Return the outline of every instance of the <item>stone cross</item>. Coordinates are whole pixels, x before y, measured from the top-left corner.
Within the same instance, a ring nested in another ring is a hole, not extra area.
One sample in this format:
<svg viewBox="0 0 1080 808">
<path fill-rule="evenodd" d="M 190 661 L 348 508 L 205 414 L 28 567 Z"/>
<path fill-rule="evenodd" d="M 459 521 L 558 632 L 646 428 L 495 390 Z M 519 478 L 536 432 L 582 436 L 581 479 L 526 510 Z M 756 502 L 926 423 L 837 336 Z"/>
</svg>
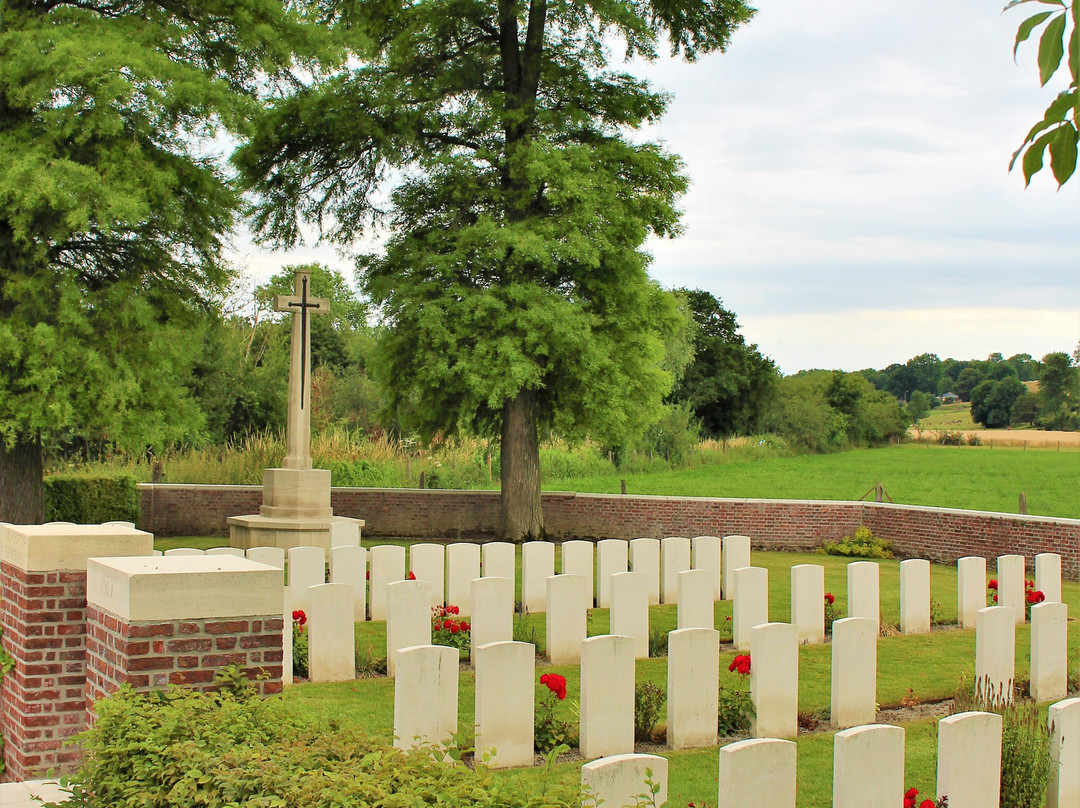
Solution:
<svg viewBox="0 0 1080 808">
<path fill-rule="evenodd" d="M 283 466 L 290 469 L 311 469 L 310 440 L 310 341 L 309 314 L 326 314 L 329 310 L 329 299 L 309 297 L 310 271 L 297 269 L 295 273 L 294 295 L 275 295 L 274 304 L 275 310 L 294 314 L 292 328 L 287 430 L 287 453 Z"/>
</svg>

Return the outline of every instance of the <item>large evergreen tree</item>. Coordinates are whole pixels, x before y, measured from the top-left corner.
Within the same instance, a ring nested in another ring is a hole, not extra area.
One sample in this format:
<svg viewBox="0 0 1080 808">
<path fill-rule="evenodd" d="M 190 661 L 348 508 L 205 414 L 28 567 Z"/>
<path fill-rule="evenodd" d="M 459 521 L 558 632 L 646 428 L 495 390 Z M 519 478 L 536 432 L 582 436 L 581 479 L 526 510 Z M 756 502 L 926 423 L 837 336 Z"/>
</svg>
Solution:
<svg viewBox="0 0 1080 808">
<path fill-rule="evenodd" d="M 241 133 L 258 105 L 256 88 L 291 60 L 294 50 L 309 52 L 324 35 L 303 25 L 299 14 L 269 0 L 5 0 L 0 7 L 0 431 L 0 520 L 31 523 L 42 519 L 42 445 L 71 434 L 138 448 L 198 432 L 202 417 L 185 389 L 186 374 L 197 349 L 202 310 L 228 276 L 221 259 L 222 236 L 229 230 L 238 201 L 219 165 L 207 157 L 204 138 L 223 126 Z"/>
<path fill-rule="evenodd" d="M 538 428 L 549 424 L 563 433 L 618 439 L 648 423 L 672 381 L 661 366 L 665 331 L 678 321 L 674 300 L 648 280 L 646 237 L 678 232 L 677 199 L 687 186 L 677 158 L 657 144 L 630 137 L 631 131 L 662 116 L 667 99 L 643 81 L 610 67 L 609 47 L 621 40 L 629 54 L 653 59 L 662 40 L 687 60 L 725 47 L 733 30 L 753 13 L 741 0 L 612 0 L 598 3 L 498 0 L 420 0 L 356 4 L 342 19 L 360 42 L 352 69 L 280 100 L 235 161 L 262 204 L 255 223 L 266 238 L 288 245 L 298 240 L 301 221 L 317 222 L 328 237 L 349 244 L 380 222 L 387 227 L 383 250 L 358 260 L 364 286 L 385 316 L 382 365 L 398 420 L 428 434 L 463 429 L 501 435 L 502 535 L 515 540 L 542 535 Z"/>
</svg>

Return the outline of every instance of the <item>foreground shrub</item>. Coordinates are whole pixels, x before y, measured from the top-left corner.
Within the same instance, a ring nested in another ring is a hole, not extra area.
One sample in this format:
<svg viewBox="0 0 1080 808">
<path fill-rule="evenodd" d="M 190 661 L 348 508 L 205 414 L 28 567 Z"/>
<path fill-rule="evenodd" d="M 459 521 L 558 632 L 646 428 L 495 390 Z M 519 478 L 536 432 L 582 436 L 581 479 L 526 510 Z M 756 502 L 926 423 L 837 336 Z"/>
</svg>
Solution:
<svg viewBox="0 0 1080 808">
<path fill-rule="evenodd" d="M 640 743 L 650 740 L 654 729 L 661 715 L 661 711 L 666 703 L 667 694 L 663 688 L 653 683 L 638 683 L 635 689 L 635 742 Z"/>
<path fill-rule="evenodd" d="M 170 808 L 174 806 L 302 806 L 310 808 L 337 806 L 383 806 L 442 805 L 519 808 L 536 805 L 536 791 L 543 794 L 543 805 L 559 808 L 581 805 L 579 789 L 551 782 L 523 784 L 518 779 L 494 777 L 481 765 L 474 771 L 459 762 L 438 760 L 427 750 L 405 752 L 385 747 L 359 732 L 308 725 L 289 715 L 279 700 L 265 700 L 242 693 L 201 694 L 175 688 L 151 694 L 136 694 L 127 688 L 97 705 L 98 724 L 81 737 L 87 758 L 81 770 L 65 781 L 74 794 L 64 808 Z"/>
<path fill-rule="evenodd" d="M 823 545 L 824 553 L 841 556 L 867 558 L 890 558 L 894 556 L 892 542 L 874 535 L 868 527 L 860 526 L 853 534 L 835 542 L 826 541 Z"/>
<path fill-rule="evenodd" d="M 108 476 L 73 475 L 52 475 L 44 480 L 45 521 L 67 521 L 79 524 L 99 524 L 109 521 L 137 521 L 139 513 L 139 498 L 135 476 L 130 475 Z"/>
</svg>

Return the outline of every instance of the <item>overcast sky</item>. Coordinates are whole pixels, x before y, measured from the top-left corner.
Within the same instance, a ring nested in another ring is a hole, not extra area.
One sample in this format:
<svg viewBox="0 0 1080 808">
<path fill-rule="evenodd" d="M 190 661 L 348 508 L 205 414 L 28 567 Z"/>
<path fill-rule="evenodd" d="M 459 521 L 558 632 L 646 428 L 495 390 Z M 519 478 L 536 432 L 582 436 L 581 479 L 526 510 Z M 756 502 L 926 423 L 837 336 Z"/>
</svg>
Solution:
<svg viewBox="0 0 1080 808">
<path fill-rule="evenodd" d="M 634 69 L 674 95 L 667 117 L 651 134 L 684 158 L 692 187 L 683 201 L 685 233 L 679 240 L 652 242 L 653 275 L 664 285 L 706 288 L 736 313 L 744 334 L 787 373 L 810 368 L 881 368 L 927 351 L 954 358 L 985 358 L 990 352 L 1043 354 L 1053 350 L 1071 351 L 1080 340 L 1080 175 L 1059 191 L 1047 167 L 1025 191 L 1021 172 L 1007 172 L 1009 158 L 1065 80 L 1039 89 L 1034 41 L 1022 45 L 1015 65 L 1011 55 L 1016 26 L 1037 7 L 1027 5 L 1001 15 L 1004 0 L 911 0 L 895 3 L 824 0 L 759 0 L 758 16 L 736 34 L 728 51 L 691 64 L 667 60 Z M 236 260 L 258 279 L 289 263 L 319 259 L 352 277 L 351 263 L 328 248 L 271 253 L 239 239 Z"/>
</svg>

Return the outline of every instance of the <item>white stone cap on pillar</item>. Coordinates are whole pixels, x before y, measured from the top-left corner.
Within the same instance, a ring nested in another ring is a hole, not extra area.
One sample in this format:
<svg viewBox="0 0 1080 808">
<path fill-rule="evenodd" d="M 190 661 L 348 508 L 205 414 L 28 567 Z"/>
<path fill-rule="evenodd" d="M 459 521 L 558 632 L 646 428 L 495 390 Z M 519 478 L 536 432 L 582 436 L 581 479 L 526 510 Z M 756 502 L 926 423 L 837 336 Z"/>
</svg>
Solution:
<svg viewBox="0 0 1080 808">
<path fill-rule="evenodd" d="M 88 604 L 109 612 L 127 621 L 142 621 L 215 618 L 281 614 L 283 598 L 283 583 L 280 571 L 248 559 L 229 556 L 150 557 L 92 558 L 88 560 L 87 597 Z"/>
<path fill-rule="evenodd" d="M 81 571 L 87 569 L 87 558 L 100 556 L 150 556 L 153 551 L 153 534 L 130 527 L 118 525 L 74 525 L 57 523 L 46 525 L 3 525 L 0 529 L 0 560 L 27 571 Z"/>
</svg>

